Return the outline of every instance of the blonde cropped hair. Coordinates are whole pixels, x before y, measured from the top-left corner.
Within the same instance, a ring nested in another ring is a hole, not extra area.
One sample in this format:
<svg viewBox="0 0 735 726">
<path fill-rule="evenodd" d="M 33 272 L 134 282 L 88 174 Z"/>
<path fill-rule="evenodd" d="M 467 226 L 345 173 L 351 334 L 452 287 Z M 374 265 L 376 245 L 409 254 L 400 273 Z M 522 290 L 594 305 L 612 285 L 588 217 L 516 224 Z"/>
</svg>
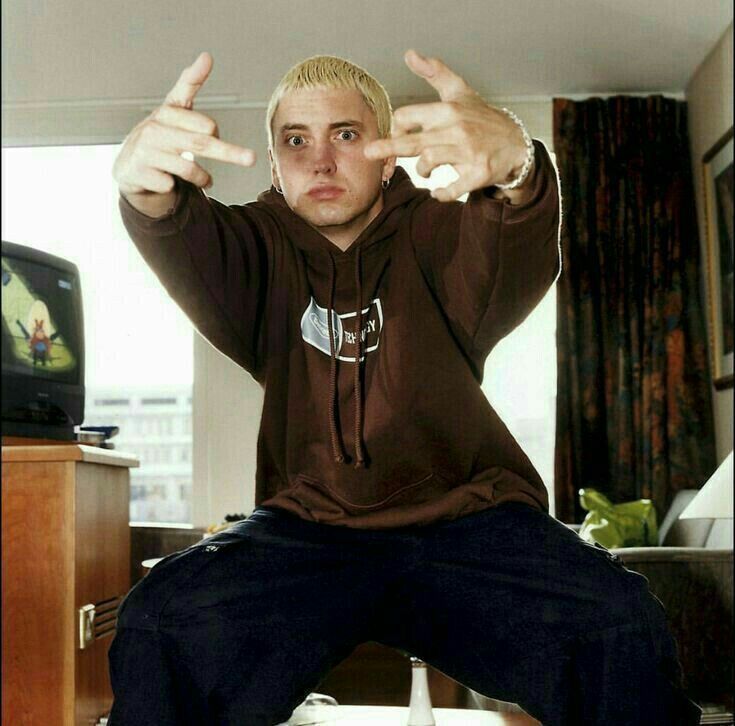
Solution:
<svg viewBox="0 0 735 726">
<path fill-rule="evenodd" d="M 379 136 L 383 138 L 389 135 L 391 127 L 392 108 L 388 94 L 382 84 L 364 69 L 344 59 L 333 56 L 322 55 L 309 58 L 293 66 L 283 77 L 272 94 L 267 110 L 266 121 L 269 148 L 273 148 L 273 136 L 272 121 L 279 103 L 286 93 L 295 90 L 316 88 L 345 89 L 354 89 L 360 92 L 365 102 L 376 117 Z"/>
</svg>

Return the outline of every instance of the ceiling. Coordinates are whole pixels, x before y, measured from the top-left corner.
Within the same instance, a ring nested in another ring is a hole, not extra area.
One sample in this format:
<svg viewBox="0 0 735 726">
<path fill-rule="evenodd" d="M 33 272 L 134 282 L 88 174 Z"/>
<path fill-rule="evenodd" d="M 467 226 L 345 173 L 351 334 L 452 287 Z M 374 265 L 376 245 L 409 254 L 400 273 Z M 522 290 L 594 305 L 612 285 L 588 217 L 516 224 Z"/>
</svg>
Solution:
<svg viewBox="0 0 735 726">
<path fill-rule="evenodd" d="M 263 104 L 287 67 L 311 54 L 326 53 L 344 56 L 367 68 L 386 85 L 394 100 L 421 97 L 431 93 L 425 83 L 411 74 L 401 59 L 407 47 L 441 57 L 487 97 L 514 97 L 647 92 L 682 93 L 694 72 L 733 20 L 732 0 L 373 0 L 270 0 L 256 3 L 245 0 L 130 0 L 123 2 L 76 0 L 4 0 L 2 4 L 2 100 L 5 107 L 138 101 L 163 97 L 183 68 L 202 50 L 209 50 L 216 60 L 213 74 L 199 96 L 210 103 Z"/>
</svg>

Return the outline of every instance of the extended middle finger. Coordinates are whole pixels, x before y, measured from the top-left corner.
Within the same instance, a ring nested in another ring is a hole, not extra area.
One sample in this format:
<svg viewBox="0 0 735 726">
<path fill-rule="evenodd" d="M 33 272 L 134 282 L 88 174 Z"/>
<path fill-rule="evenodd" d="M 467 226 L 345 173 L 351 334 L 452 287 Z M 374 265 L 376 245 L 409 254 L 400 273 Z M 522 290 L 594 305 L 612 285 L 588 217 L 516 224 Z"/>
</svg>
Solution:
<svg viewBox="0 0 735 726">
<path fill-rule="evenodd" d="M 457 121 L 459 116 L 459 109 L 456 103 L 450 102 L 433 102 L 431 103 L 413 104 L 400 107 L 393 113 L 393 130 L 394 134 L 411 131 L 418 128 L 428 129 L 447 125 Z"/>
</svg>

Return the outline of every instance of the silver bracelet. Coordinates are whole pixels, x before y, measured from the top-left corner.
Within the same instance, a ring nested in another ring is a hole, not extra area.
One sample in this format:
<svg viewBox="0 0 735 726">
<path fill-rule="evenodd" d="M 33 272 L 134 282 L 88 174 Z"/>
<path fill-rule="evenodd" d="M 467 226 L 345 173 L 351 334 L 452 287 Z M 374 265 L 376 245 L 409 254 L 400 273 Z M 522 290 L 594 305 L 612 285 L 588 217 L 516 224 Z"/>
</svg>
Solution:
<svg viewBox="0 0 735 726">
<path fill-rule="evenodd" d="M 534 160 L 534 147 L 533 142 L 522 121 L 511 111 L 504 106 L 501 110 L 505 113 L 520 127 L 526 147 L 527 154 L 519 176 L 511 182 L 506 184 L 495 184 L 497 188 L 503 190 L 511 190 L 517 188 L 526 180 Z"/>
</svg>

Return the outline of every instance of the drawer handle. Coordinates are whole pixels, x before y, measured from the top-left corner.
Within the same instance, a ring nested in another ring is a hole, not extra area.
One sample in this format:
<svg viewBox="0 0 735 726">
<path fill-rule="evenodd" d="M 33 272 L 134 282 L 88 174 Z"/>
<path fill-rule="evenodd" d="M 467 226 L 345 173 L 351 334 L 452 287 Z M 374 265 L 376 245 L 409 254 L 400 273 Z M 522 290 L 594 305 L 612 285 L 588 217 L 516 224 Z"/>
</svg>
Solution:
<svg viewBox="0 0 735 726">
<path fill-rule="evenodd" d="M 117 608 L 123 599 L 122 595 L 93 604 L 86 604 L 78 609 L 78 646 L 80 650 L 84 650 L 91 646 L 95 640 L 116 633 L 116 616 Z"/>
</svg>

